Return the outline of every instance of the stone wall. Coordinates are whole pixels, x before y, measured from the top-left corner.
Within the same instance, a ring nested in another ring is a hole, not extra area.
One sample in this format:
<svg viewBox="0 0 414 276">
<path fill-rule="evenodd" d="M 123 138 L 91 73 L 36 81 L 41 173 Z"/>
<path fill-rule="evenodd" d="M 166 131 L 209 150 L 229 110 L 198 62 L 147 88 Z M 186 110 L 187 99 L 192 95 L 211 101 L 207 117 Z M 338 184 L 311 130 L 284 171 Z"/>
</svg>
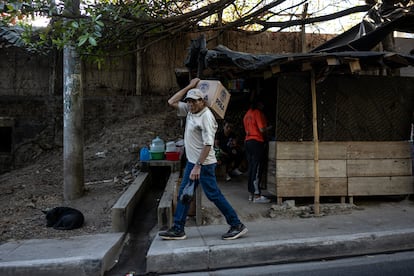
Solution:
<svg viewBox="0 0 414 276">
<path fill-rule="evenodd" d="M 28 54 L 20 50 L 12 48 L 8 48 L 0 50 L 0 96 L 47 96 L 49 93 L 49 85 L 48 80 L 49 80 L 51 56 L 39 56 Z"/>
</svg>

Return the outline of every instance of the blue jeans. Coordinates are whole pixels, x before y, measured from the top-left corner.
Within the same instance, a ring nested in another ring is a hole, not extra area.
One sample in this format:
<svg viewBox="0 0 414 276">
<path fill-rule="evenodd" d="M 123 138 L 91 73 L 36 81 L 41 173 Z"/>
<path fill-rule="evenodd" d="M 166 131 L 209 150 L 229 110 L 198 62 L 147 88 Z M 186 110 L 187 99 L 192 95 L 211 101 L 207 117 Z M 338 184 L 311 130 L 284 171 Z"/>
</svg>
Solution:
<svg viewBox="0 0 414 276">
<path fill-rule="evenodd" d="M 241 223 L 236 213 L 233 208 L 224 196 L 218 186 L 216 178 L 215 173 L 216 164 L 211 164 L 209 165 L 204 165 L 201 167 L 199 183 L 201 186 L 207 198 L 214 203 L 224 216 L 227 223 L 231 226 L 237 226 Z M 190 204 L 183 204 L 179 199 L 182 192 L 185 186 L 189 180 L 189 176 L 194 164 L 187 162 L 184 172 L 178 195 L 176 210 L 174 216 L 174 226 L 179 228 L 180 230 L 184 230 L 185 225 L 187 216 L 189 210 Z M 196 187 L 198 186 L 196 183 Z"/>
</svg>

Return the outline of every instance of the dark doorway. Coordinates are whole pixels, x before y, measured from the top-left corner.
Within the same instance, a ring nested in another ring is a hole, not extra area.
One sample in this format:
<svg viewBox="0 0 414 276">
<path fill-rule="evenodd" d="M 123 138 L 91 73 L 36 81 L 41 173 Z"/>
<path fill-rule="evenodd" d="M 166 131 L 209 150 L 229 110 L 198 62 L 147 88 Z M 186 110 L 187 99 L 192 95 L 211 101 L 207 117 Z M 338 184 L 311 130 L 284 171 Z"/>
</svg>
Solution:
<svg viewBox="0 0 414 276">
<path fill-rule="evenodd" d="M 11 153 L 12 151 L 12 127 L 0 127 L 0 153 Z"/>
</svg>

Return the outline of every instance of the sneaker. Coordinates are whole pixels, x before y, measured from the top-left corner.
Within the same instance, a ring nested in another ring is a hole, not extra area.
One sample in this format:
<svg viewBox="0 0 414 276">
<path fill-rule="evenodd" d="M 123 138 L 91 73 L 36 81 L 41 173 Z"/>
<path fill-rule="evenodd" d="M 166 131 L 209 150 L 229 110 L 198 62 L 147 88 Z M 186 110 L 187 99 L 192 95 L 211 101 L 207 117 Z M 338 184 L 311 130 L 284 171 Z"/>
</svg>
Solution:
<svg viewBox="0 0 414 276">
<path fill-rule="evenodd" d="M 160 232 L 159 235 L 162 239 L 167 240 L 181 240 L 186 239 L 186 236 L 184 231 L 182 230 L 180 230 L 176 227 L 174 226 L 172 227 L 166 231 Z"/>
<path fill-rule="evenodd" d="M 254 197 L 253 199 L 253 203 L 269 203 L 270 201 L 271 200 L 263 196 L 258 196 L 260 197 Z"/>
<path fill-rule="evenodd" d="M 228 174 L 226 174 L 225 182 L 226 180 L 226 182 L 231 181 L 231 176 Z"/>
<path fill-rule="evenodd" d="M 249 201 L 253 201 L 253 195 L 251 193 L 248 198 Z"/>
<path fill-rule="evenodd" d="M 232 171 L 232 175 L 239 176 L 243 174 L 243 172 L 242 172 L 237 168 Z"/>
<path fill-rule="evenodd" d="M 227 233 L 226 233 L 222 235 L 222 239 L 227 240 L 233 240 L 238 238 L 247 233 L 248 231 L 247 227 L 243 224 L 239 224 L 238 226 L 231 226 Z"/>
</svg>

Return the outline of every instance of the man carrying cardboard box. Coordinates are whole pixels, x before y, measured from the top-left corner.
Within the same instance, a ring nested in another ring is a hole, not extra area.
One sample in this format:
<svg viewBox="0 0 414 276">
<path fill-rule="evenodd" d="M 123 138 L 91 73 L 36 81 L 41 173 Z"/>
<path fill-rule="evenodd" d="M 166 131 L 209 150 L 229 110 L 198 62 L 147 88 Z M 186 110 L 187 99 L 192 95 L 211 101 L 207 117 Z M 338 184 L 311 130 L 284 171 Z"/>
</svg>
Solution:
<svg viewBox="0 0 414 276">
<path fill-rule="evenodd" d="M 230 230 L 222 235 L 222 239 L 227 240 L 231 240 L 236 239 L 247 233 L 247 228 L 239 219 L 235 211 L 219 189 L 216 178 L 215 173 L 217 162 L 213 148 L 215 135 L 218 126 L 213 114 L 207 106 L 203 93 L 200 89 L 194 88 L 200 79 L 192 79 L 190 84 L 176 93 L 168 100 L 168 104 L 178 110 L 178 115 L 186 116 L 186 121 L 184 137 L 184 144 L 187 160 L 178 194 L 179 200 L 174 215 L 174 225 L 166 231 L 159 232 L 159 236 L 163 239 L 168 240 L 181 240 L 186 238 L 184 229 L 190 205 L 189 201 L 181 199 L 184 191 L 188 184 L 200 185 L 208 199 L 213 202 L 223 215 L 230 226 Z M 185 95 L 184 102 L 180 101 Z"/>
</svg>

